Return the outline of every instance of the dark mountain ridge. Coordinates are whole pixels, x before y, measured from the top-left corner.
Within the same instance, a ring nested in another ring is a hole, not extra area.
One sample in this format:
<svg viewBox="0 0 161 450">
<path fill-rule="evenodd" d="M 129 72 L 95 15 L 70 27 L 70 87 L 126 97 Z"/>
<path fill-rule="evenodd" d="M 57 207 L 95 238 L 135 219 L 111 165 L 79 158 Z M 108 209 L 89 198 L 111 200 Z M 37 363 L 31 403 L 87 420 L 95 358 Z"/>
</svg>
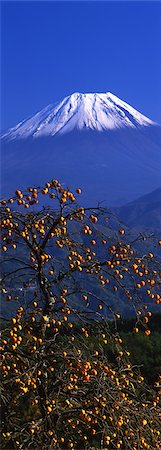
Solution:
<svg viewBox="0 0 161 450">
<path fill-rule="evenodd" d="M 140 229 L 145 230 L 156 230 L 161 231 L 161 187 L 145 195 L 140 197 L 134 201 L 122 206 L 119 208 L 115 208 L 114 210 L 118 217 L 130 228 Z"/>
</svg>

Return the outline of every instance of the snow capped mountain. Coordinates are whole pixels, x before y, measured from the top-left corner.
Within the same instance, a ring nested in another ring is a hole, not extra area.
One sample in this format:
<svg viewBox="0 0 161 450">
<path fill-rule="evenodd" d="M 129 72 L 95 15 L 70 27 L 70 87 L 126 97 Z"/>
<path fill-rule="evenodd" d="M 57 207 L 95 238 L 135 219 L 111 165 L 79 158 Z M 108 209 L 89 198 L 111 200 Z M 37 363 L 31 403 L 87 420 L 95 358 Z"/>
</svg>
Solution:
<svg viewBox="0 0 161 450">
<path fill-rule="evenodd" d="M 108 93 L 100 94 L 101 93 L 86 94 L 74 93 L 57 104 L 48 106 L 29 119 L 23 121 L 3 134 L 1 142 L 2 180 L 1 184 L 3 197 L 10 195 L 19 187 L 23 189 L 29 185 L 40 185 L 49 180 L 56 178 L 62 183 L 72 189 L 80 186 L 83 192 L 81 201 L 94 205 L 102 201 L 109 206 L 119 206 L 134 200 L 138 197 L 158 188 L 161 186 L 161 127 L 112 94 Z"/>
<path fill-rule="evenodd" d="M 75 93 L 65 98 L 59 103 L 49 105 L 32 117 L 19 123 L 19 124 L 2 135 L 2 138 L 6 138 L 10 140 L 21 138 L 51 136 L 68 133 L 74 130 L 94 130 L 99 132 L 124 128 L 137 128 L 155 125 L 155 123 L 140 113 L 132 107 L 108 91 L 107 93 L 89 93 L 87 94 Z"/>
</svg>

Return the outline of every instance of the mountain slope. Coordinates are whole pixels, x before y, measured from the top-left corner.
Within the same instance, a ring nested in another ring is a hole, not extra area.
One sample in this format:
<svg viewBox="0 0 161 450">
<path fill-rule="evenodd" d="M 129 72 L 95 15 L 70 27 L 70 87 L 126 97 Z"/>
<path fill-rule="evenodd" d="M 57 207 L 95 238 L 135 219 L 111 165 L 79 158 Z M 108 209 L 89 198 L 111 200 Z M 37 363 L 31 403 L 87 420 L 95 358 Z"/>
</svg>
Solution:
<svg viewBox="0 0 161 450">
<path fill-rule="evenodd" d="M 26 120 L 4 133 L 1 140 L 2 168 L 2 196 L 11 195 L 18 186 L 22 188 L 32 184 L 39 185 L 53 178 L 59 178 L 60 182 L 72 188 L 80 186 L 83 190 L 82 201 L 94 205 L 98 202 L 104 201 L 104 205 L 120 206 L 161 186 L 161 127 L 156 124 L 110 93 L 102 94 L 81 94 L 77 93 L 65 98 L 59 105 L 49 106 L 31 118 Z"/>
<path fill-rule="evenodd" d="M 160 188 L 125 205 L 119 208 L 115 209 L 119 218 L 128 226 L 131 228 L 137 228 L 147 230 L 145 229 L 161 230 L 161 186 Z"/>
<path fill-rule="evenodd" d="M 62 101 L 55 105 L 50 105 L 45 108 L 32 117 L 19 123 L 17 126 L 4 133 L 3 137 L 10 139 L 33 137 L 52 136 L 59 134 L 70 132 L 76 129 L 80 130 L 84 129 L 102 131 L 126 127 L 136 127 L 154 125 L 154 123 L 143 115 L 111 93 L 107 93 L 83 94 L 79 93 L 75 93 L 67 97 Z"/>
</svg>

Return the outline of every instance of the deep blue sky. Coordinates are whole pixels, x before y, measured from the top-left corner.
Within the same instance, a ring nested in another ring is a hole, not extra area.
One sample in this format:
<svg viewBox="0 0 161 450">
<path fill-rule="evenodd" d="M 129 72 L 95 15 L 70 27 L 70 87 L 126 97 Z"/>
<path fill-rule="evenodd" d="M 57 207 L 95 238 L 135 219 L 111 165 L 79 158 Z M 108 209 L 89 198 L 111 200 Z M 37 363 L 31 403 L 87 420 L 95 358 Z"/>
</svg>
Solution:
<svg viewBox="0 0 161 450">
<path fill-rule="evenodd" d="M 2 129 L 13 126 L 21 120 L 35 113 L 48 104 L 60 100 L 74 91 L 87 92 L 103 92 L 110 91 L 121 98 L 152 119 L 161 124 L 161 2 L 104 2 L 80 2 L 76 1 L 72 2 L 30 2 L 7 2 L 1 2 L 2 10 L 2 55 L 1 59 L 2 67 L 2 120 L 1 125 Z"/>
</svg>

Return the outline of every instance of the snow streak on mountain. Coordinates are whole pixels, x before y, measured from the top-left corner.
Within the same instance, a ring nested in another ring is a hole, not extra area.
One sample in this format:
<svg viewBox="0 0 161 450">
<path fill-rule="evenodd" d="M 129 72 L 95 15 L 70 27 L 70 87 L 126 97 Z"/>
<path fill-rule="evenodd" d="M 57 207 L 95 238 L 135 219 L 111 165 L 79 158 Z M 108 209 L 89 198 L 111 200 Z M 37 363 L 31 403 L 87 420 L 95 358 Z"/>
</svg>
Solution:
<svg viewBox="0 0 161 450">
<path fill-rule="evenodd" d="M 19 123 L 16 127 L 10 129 L 1 137 L 11 140 L 19 138 L 54 136 L 70 132 L 74 130 L 87 130 L 104 131 L 125 128 L 137 128 L 151 126 L 156 124 L 137 111 L 132 107 L 108 91 L 107 93 L 89 93 L 87 94 L 75 93 L 65 98 L 59 103 L 55 104 L 51 104 L 32 117 Z"/>
</svg>

